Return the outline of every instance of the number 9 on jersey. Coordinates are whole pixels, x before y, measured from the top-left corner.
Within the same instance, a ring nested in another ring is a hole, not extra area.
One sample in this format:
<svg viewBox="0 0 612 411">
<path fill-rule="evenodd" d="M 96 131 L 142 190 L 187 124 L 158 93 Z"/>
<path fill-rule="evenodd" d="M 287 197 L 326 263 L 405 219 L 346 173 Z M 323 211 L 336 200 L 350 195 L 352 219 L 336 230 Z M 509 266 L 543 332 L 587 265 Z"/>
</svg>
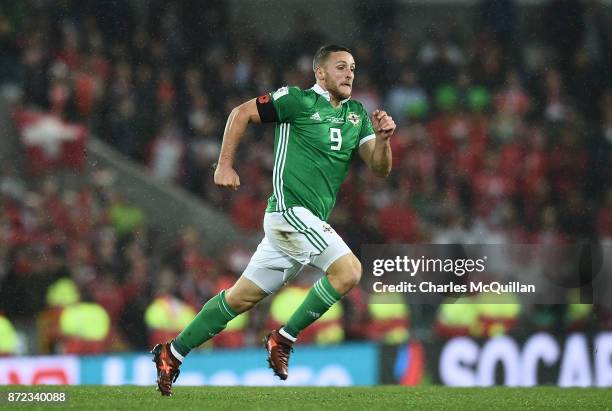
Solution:
<svg viewBox="0 0 612 411">
<path fill-rule="evenodd" d="M 341 149 L 342 142 L 341 129 L 337 128 L 330 128 L 330 134 L 331 146 L 331 150 L 338 151 Z"/>
</svg>

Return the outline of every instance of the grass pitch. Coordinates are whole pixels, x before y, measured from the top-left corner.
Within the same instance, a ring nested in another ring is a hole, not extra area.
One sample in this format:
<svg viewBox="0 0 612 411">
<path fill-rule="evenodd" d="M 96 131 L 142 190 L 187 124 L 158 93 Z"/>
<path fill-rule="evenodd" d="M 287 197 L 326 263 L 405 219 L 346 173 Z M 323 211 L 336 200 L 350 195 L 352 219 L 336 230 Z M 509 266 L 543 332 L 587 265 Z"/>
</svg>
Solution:
<svg viewBox="0 0 612 411">
<path fill-rule="evenodd" d="M 93 411 L 102 410 L 225 410 L 267 410 L 381 410 L 444 409 L 459 411 L 463 410 L 546 409 L 612 410 L 612 389 L 598 388 L 577 388 L 565 389 L 552 387 L 516 388 L 493 387 L 489 388 L 452 388 L 435 386 L 417 387 L 386 386 L 341 388 L 301 387 L 176 387 L 174 397 L 161 397 L 154 387 L 119 386 L 2 386 L 0 390 L 0 409 L 14 410 L 39 409 L 68 409 Z M 7 403 L 8 392 L 66 392 L 67 402 L 59 404 L 33 402 Z"/>
</svg>

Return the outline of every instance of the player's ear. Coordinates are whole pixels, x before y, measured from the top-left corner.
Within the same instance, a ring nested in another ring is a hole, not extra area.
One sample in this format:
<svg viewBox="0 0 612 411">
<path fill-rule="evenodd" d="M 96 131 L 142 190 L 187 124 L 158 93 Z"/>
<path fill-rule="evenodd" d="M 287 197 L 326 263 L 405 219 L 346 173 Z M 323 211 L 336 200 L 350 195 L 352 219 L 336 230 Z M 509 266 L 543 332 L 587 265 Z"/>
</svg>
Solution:
<svg viewBox="0 0 612 411">
<path fill-rule="evenodd" d="M 323 69 L 319 66 L 315 68 L 315 76 L 316 80 L 324 80 L 325 76 Z"/>
</svg>

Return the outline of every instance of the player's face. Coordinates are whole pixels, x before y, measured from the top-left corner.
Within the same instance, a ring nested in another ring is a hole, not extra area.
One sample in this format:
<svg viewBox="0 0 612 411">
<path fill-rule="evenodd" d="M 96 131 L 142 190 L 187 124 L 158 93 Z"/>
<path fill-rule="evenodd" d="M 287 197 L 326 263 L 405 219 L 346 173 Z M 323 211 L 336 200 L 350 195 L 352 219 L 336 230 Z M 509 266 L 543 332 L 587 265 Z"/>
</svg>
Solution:
<svg viewBox="0 0 612 411">
<path fill-rule="evenodd" d="M 352 86 L 354 78 L 355 64 L 353 57 L 350 53 L 342 51 L 330 53 L 323 68 L 325 75 L 325 84 L 327 91 L 339 100 L 343 100 L 349 98 L 352 92 Z"/>
</svg>

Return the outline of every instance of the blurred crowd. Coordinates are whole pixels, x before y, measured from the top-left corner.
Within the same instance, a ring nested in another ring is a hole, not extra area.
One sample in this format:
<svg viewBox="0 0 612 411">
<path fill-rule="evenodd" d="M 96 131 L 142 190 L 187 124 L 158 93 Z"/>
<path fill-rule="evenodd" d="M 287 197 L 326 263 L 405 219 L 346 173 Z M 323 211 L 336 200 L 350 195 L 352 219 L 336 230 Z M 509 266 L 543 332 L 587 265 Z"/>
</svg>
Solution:
<svg viewBox="0 0 612 411">
<path fill-rule="evenodd" d="M 520 34 L 513 1 L 484 1 L 473 33 L 455 33 L 440 23 L 417 39 L 403 34 L 401 22 L 389 18 L 383 28 L 364 20 L 364 35 L 351 44 L 357 64 L 354 97 L 370 111 L 382 106 L 391 113 L 400 127 L 393 141 L 395 171 L 387 182 L 372 177 L 358 161 L 339 198 L 332 221 L 352 245 L 381 241 L 434 241 L 449 231 L 479 229 L 483 241 L 492 230 L 515 241 L 531 242 L 611 235 L 609 188 L 612 117 L 612 95 L 608 73 L 611 64 L 609 31 L 597 1 L 554 1 L 540 12 L 549 23 L 523 29 Z M 136 160 L 147 164 L 155 176 L 176 182 L 230 213 L 240 228 L 257 232 L 270 188 L 273 134 L 270 127 L 250 127 L 236 163 L 243 180 L 241 192 L 225 194 L 213 186 L 209 168 L 218 154 L 227 115 L 239 103 L 287 84 L 309 87 L 313 82 L 311 59 L 316 47 L 327 40 L 311 17 L 286 41 L 292 47 L 269 47 L 253 33 L 221 33 L 213 28 L 229 24 L 224 2 L 210 2 L 192 9 L 190 2 L 152 2 L 144 11 L 129 7 L 129 3 L 113 2 L 98 10 L 95 2 L 58 2 L 24 2 L 5 7 L 2 17 L 3 58 L 13 63 L 2 66 L 24 90 L 23 103 L 43 107 L 67 119 L 88 123 L 93 133 Z"/>
<path fill-rule="evenodd" d="M 112 171 L 103 169 L 92 171 L 80 184 L 70 183 L 59 177 L 47 177 L 28 183 L 8 165 L 0 173 L 0 313 L 24 326 L 36 329 L 39 340 L 37 349 L 43 352 L 53 351 L 61 333 L 59 317 L 64 309 L 78 303 L 95 304 L 104 310 L 101 324 L 95 317 L 90 326 L 97 328 L 108 322 L 108 340 L 113 343 L 103 349 L 145 348 L 148 344 L 149 329 L 152 324 L 145 322 L 146 311 L 158 300 L 172 305 L 173 311 L 188 310 L 192 317 L 203 302 L 221 290 L 229 287 L 248 261 L 248 251 L 230 246 L 213 260 L 202 253 L 199 235 L 195 229 L 188 227 L 176 234 L 170 244 L 149 227 L 144 214 L 136 205 L 127 202 L 115 185 L 116 178 Z M 78 327 L 83 330 L 89 322 L 86 317 L 78 319 Z M 175 320 L 161 317 L 162 321 L 177 328 Z"/>
<path fill-rule="evenodd" d="M 398 11 L 406 4 L 360 2 L 356 5 L 360 36 L 347 45 L 353 52 L 357 65 L 353 98 L 362 102 L 368 111 L 385 107 L 399 126 L 392 140 L 394 169 L 388 180 L 377 179 L 357 160 L 341 192 L 330 222 L 356 253 L 364 243 L 571 243 L 579 240 L 612 241 L 612 82 L 612 39 L 604 8 L 596 1 L 553 0 L 537 8 L 532 19 L 520 19 L 517 5 L 512 0 L 482 1 L 474 10 L 474 24 L 469 32 L 440 21 L 417 37 L 406 33 Z M 237 104 L 285 85 L 313 86 L 311 62 L 315 49 L 330 40 L 318 26 L 314 15 L 303 15 L 283 44 L 267 44 L 246 20 L 233 21 L 224 1 L 195 1 L 107 2 L 66 0 L 61 2 L 27 1 L 0 5 L 0 80 L 19 86 L 22 105 L 45 109 L 67 120 L 88 124 L 92 133 L 150 169 L 153 176 L 180 184 L 229 215 L 240 229 L 257 233 L 271 188 L 273 133 L 271 126 L 249 127 L 236 162 L 241 181 L 241 191 L 228 193 L 214 187 L 210 167 L 217 158 L 227 115 Z M 212 259 L 196 252 L 198 239 L 191 229 L 179 234 L 178 250 L 168 251 L 163 270 L 152 268 L 151 240 L 138 212 L 127 211 L 127 227 L 113 218 L 113 208 L 122 205 L 121 194 L 93 187 L 60 195 L 54 181 L 46 181 L 35 191 L 17 201 L 3 197 L 2 221 L 5 227 L 19 213 L 31 231 L 11 245 L 13 267 L 5 267 L 22 274 L 42 263 L 48 283 L 67 268 L 80 288 L 86 291 L 88 278 L 97 280 L 91 294 L 107 293 L 110 316 L 122 316 L 131 328 L 136 323 L 120 304 L 153 298 L 155 291 L 149 289 L 151 271 L 174 293 L 194 306 L 239 273 L 245 251 L 230 251 L 227 258 Z M 29 238 L 46 226 L 43 245 Z M 21 307 L 34 313 L 45 299 Z M 4 296 L 16 291 L 3 287 Z M 231 25 L 245 30 L 225 30 Z"/>
</svg>

